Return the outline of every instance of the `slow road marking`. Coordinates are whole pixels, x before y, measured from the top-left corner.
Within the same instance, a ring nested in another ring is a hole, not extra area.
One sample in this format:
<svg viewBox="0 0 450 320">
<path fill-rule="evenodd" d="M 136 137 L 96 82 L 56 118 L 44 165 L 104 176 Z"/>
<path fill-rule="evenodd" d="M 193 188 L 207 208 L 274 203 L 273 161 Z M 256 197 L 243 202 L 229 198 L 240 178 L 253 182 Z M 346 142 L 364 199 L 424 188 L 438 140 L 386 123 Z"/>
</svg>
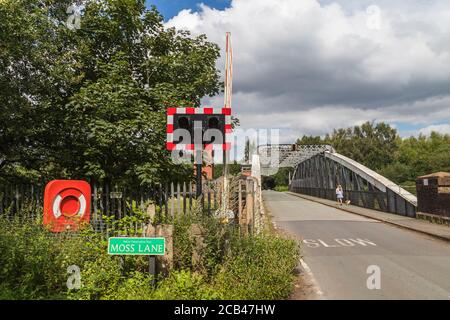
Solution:
<svg viewBox="0 0 450 320">
<path fill-rule="evenodd" d="M 356 239 L 350 238 L 337 238 L 333 240 L 326 242 L 320 239 L 304 239 L 303 242 L 307 247 L 312 248 L 317 248 L 321 247 L 330 248 L 343 247 L 366 246 L 378 246 L 372 241 L 367 239 L 363 239 L 357 238 Z"/>
</svg>

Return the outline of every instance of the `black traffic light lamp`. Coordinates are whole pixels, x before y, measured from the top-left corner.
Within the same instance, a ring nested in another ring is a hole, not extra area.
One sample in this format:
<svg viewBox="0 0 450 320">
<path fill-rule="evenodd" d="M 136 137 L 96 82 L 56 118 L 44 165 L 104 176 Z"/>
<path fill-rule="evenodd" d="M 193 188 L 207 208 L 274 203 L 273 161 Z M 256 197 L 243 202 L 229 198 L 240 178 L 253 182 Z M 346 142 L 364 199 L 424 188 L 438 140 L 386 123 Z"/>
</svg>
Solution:
<svg viewBox="0 0 450 320">
<path fill-rule="evenodd" d="M 194 126 L 195 123 L 201 122 L 202 134 L 201 140 L 203 144 L 223 144 L 225 139 L 225 116 L 220 114 L 216 115 L 198 114 L 175 114 L 173 121 L 173 130 L 182 129 L 187 130 L 187 132 L 190 136 L 188 141 L 184 141 L 185 132 L 182 134 L 176 134 L 177 139 L 174 138 L 173 144 L 194 144 L 195 133 Z M 218 132 L 217 131 L 208 133 L 209 128 L 210 129 L 218 130 L 222 136 L 222 140 L 217 136 Z"/>
</svg>

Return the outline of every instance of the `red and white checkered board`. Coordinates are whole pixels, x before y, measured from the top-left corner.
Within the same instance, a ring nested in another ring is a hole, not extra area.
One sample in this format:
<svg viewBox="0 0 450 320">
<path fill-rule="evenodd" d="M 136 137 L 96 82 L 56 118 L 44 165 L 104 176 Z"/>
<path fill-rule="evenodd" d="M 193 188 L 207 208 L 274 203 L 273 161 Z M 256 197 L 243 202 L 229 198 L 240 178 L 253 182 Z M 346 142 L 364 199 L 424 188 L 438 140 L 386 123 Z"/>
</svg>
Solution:
<svg viewBox="0 0 450 320">
<path fill-rule="evenodd" d="M 212 115 L 216 114 L 225 116 L 225 143 L 221 144 L 207 144 L 203 145 L 203 150 L 231 150 L 231 135 L 232 131 L 231 120 L 231 108 L 168 108 L 167 113 L 167 143 L 166 141 L 167 150 L 173 151 L 174 150 L 194 150 L 195 148 L 194 144 L 184 144 L 182 143 L 176 144 L 173 142 L 174 120 L 174 114 L 197 114 Z"/>
</svg>

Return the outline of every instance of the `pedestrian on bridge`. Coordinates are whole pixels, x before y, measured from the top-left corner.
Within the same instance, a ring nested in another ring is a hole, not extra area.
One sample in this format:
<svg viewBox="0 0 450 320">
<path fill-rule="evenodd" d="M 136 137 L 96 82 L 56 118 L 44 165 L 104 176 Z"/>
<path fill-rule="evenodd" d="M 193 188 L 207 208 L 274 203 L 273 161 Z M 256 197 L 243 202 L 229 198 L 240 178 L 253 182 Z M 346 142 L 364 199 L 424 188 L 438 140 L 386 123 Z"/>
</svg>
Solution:
<svg viewBox="0 0 450 320">
<path fill-rule="evenodd" d="M 339 205 L 343 205 L 343 200 L 344 196 L 342 186 L 340 185 L 338 185 L 336 189 L 336 195 L 337 201 Z"/>
</svg>

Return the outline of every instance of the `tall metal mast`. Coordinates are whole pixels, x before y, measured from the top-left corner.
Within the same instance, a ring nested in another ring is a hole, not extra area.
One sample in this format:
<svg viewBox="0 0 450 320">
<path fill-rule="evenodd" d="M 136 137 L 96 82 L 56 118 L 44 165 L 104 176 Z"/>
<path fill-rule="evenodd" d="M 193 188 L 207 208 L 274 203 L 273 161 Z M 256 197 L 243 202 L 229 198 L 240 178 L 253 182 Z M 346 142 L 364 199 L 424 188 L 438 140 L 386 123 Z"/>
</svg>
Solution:
<svg viewBox="0 0 450 320">
<path fill-rule="evenodd" d="M 231 108 L 232 106 L 232 88 L 233 66 L 233 56 L 231 40 L 231 33 L 227 31 L 226 36 L 226 54 L 225 77 L 225 86 L 224 103 L 224 107 L 227 108 Z"/>
<path fill-rule="evenodd" d="M 224 108 L 232 108 L 232 88 L 233 66 L 233 57 L 231 39 L 231 33 L 227 31 L 226 36 L 226 48 L 225 67 L 224 100 Z M 222 207 L 223 213 L 228 207 L 229 192 L 228 177 L 228 157 L 229 155 L 228 150 L 224 150 L 223 153 L 223 179 L 224 183 L 223 188 L 224 188 L 223 192 Z"/>
</svg>

